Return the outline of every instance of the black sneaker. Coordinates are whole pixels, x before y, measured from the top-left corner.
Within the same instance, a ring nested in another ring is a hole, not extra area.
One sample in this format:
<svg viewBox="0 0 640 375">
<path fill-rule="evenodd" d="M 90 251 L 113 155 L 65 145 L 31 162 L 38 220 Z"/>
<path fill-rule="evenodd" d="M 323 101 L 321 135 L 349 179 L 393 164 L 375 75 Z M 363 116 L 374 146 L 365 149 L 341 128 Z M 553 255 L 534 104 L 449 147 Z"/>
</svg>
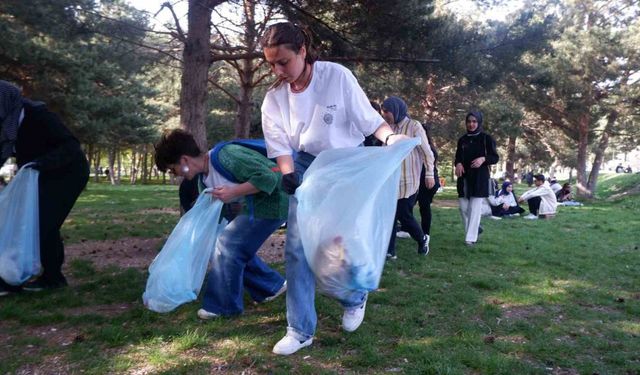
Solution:
<svg viewBox="0 0 640 375">
<path fill-rule="evenodd" d="M 7 296 L 10 292 L 1 285 L 0 286 L 0 297 L 5 296 Z"/>
<path fill-rule="evenodd" d="M 430 236 L 426 234 L 425 234 L 422 241 L 418 244 L 418 254 L 421 255 L 426 256 L 429 252 L 429 248 Z"/>
<path fill-rule="evenodd" d="M 52 282 L 46 280 L 40 277 L 35 280 L 25 283 L 22 288 L 23 290 L 28 291 L 34 292 L 46 290 L 62 288 L 68 286 L 67 282 L 64 278 L 58 281 Z"/>
</svg>

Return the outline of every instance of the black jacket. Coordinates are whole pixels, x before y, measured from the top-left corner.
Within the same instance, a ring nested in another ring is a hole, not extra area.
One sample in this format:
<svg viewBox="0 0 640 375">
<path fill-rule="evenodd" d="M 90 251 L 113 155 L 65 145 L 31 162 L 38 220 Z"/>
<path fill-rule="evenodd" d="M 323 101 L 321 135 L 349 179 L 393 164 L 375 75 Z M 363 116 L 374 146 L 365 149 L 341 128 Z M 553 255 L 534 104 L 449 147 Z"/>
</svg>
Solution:
<svg viewBox="0 0 640 375">
<path fill-rule="evenodd" d="M 463 165 L 465 172 L 462 177 L 458 178 L 457 185 L 458 196 L 467 198 L 474 197 L 489 197 L 489 192 L 488 188 L 490 176 L 489 166 L 497 163 L 499 159 L 496 149 L 496 145 L 491 136 L 483 132 L 474 136 L 464 135 L 458 140 L 455 158 L 454 166 L 460 163 Z M 485 157 L 485 162 L 478 168 L 471 168 L 471 162 L 478 157 Z M 467 187 L 466 196 L 464 190 L 465 182 Z"/>
<path fill-rule="evenodd" d="M 24 110 L 24 118 L 19 127 L 15 146 L 17 163 L 19 167 L 34 161 L 39 164 L 38 169 L 44 172 L 68 170 L 79 160 L 87 161 L 79 142 L 63 124 L 57 115 L 49 111 L 44 106 L 34 107 L 25 103 Z"/>
</svg>

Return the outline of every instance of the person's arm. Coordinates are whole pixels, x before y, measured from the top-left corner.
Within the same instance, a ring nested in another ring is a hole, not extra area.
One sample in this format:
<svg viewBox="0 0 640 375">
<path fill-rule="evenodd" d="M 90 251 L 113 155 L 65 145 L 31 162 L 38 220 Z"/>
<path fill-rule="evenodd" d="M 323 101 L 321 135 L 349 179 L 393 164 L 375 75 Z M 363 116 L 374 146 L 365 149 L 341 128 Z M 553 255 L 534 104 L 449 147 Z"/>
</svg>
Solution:
<svg viewBox="0 0 640 375">
<path fill-rule="evenodd" d="M 425 166 L 425 184 L 428 189 L 435 187 L 434 171 L 435 157 L 428 142 L 428 138 L 424 129 L 421 124 L 417 122 L 413 122 L 415 135 L 419 136 L 421 143 L 418 147 L 419 152 L 421 156 L 423 163 Z"/>
<path fill-rule="evenodd" d="M 460 138 L 457 143 L 457 145 L 455 157 L 454 162 L 455 170 L 455 174 L 457 177 L 461 177 L 464 175 L 465 171 L 462 162 L 463 164 L 462 144 L 461 146 L 462 140 L 462 138 Z"/>
<path fill-rule="evenodd" d="M 294 164 L 293 157 L 290 155 L 283 155 L 276 157 L 276 160 L 278 167 L 283 175 L 288 174 L 294 172 L 295 166 L 294 168 Z"/>
<path fill-rule="evenodd" d="M 382 122 L 373 134 L 378 139 L 385 145 L 391 145 L 401 140 L 406 139 L 410 138 L 403 134 L 396 134 L 386 122 Z"/>
<path fill-rule="evenodd" d="M 240 184 L 232 186 L 226 186 L 216 187 L 211 193 L 212 196 L 220 200 L 225 203 L 228 203 L 239 197 L 255 194 L 261 191 L 249 182 L 245 182 Z"/>
</svg>

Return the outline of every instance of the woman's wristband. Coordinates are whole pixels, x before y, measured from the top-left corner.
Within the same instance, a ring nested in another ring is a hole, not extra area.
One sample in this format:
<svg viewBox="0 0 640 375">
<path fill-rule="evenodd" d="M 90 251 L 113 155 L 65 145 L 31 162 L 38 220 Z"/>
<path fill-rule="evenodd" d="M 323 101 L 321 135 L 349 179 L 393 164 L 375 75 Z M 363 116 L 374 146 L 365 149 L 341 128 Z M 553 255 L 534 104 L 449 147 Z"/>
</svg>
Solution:
<svg viewBox="0 0 640 375">
<path fill-rule="evenodd" d="M 396 135 L 395 133 L 392 133 L 388 135 L 387 136 L 385 139 L 385 140 L 384 144 L 387 145 L 388 145 L 388 141 L 391 136 Z"/>
</svg>

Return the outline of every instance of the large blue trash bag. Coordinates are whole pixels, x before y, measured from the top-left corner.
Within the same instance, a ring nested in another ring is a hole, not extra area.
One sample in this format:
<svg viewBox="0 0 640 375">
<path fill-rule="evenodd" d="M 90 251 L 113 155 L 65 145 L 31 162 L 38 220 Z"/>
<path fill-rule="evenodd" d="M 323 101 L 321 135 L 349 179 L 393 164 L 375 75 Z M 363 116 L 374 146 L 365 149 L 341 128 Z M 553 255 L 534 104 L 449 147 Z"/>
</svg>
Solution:
<svg viewBox="0 0 640 375">
<path fill-rule="evenodd" d="M 362 147 L 327 150 L 320 153 L 305 173 L 303 182 L 296 192 L 298 203 L 297 216 L 300 234 L 306 258 L 315 276 L 318 289 L 323 294 L 345 301 L 354 292 L 375 290 L 379 284 L 394 221 L 398 194 L 401 163 L 421 140 L 416 138 L 402 141 L 387 147 Z"/>
<path fill-rule="evenodd" d="M 218 235 L 223 228 L 226 222 L 219 224 L 220 215 L 223 204 L 220 200 L 213 200 L 208 189 L 201 193 L 195 204 L 180 220 L 170 235 L 162 249 L 149 267 L 149 276 L 143 296 L 143 301 L 146 307 L 155 312 L 170 312 L 180 305 L 196 299 L 202 286 L 215 244 Z"/>
<path fill-rule="evenodd" d="M 0 193 L 0 277 L 6 282 L 13 285 L 19 285 L 41 272 L 40 254 L 38 181 L 39 171 L 24 166 L 5 188 Z"/>
</svg>

